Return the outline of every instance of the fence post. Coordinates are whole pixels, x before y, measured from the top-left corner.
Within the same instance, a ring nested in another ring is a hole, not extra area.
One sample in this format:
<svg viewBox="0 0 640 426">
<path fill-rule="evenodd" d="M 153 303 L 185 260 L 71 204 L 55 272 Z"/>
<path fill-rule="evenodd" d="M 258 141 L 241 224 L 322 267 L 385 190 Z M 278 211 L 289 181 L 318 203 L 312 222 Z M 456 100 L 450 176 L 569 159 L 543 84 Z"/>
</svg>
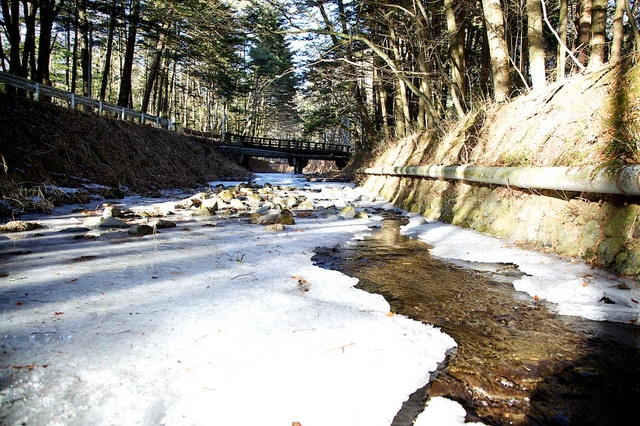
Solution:
<svg viewBox="0 0 640 426">
<path fill-rule="evenodd" d="M 99 101 L 99 105 L 98 112 L 99 116 L 102 116 L 103 110 L 103 102 L 101 101 Z"/>
<path fill-rule="evenodd" d="M 71 104 L 71 109 L 74 110 L 75 108 L 75 94 L 73 93 L 72 92 L 70 96 Z"/>
<path fill-rule="evenodd" d="M 125 112 L 126 108 L 124 106 L 122 109 L 121 116 L 121 120 L 124 121 L 125 119 L 126 114 Z"/>
<path fill-rule="evenodd" d="M 37 81 L 35 84 L 35 100 L 38 101 L 39 101 L 40 93 L 40 85 Z"/>
</svg>

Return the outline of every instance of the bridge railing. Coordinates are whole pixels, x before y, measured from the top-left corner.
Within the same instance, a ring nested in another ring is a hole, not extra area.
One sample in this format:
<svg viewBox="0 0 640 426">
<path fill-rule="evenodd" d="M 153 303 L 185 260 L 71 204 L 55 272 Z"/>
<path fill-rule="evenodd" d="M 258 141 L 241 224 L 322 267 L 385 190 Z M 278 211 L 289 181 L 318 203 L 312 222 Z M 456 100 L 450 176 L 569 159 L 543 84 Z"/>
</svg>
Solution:
<svg viewBox="0 0 640 426">
<path fill-rule="evenodd" d="M 129 119 L 136 120 L 142 124 L 153 124 L 157 127 L 165 128 L 171 130 L 175 128 L 174 124 L 169 120 L 126 108 L 72 93 L 57 89 L 51 86 L 45 85 L 20 77 L 11 74 L 0 72 L 0 83 L 4 83 L 5 89 L 9 86 L 17 88 L 33 94 L 33 98 L 38 101 L 44 98 L 51 98 L 61 100 L 71 109 L 75 109 L 80 106 L 97 113 L 99 115 L 106 113 L 110 113 L 114 116 L 124 120 Z"/>
<path fill-rule="evenodd" d="M 224 139 L 224 143 L 230 145 L 258 148 L 277 149 L 285 151 L 308 151 L 332 153 L 350 155 L 351 153 L 351 147 L 348 145 L 292 139 L 283 139 L 243 136 L 230 133 L 226 133 Z"/>
</svg>

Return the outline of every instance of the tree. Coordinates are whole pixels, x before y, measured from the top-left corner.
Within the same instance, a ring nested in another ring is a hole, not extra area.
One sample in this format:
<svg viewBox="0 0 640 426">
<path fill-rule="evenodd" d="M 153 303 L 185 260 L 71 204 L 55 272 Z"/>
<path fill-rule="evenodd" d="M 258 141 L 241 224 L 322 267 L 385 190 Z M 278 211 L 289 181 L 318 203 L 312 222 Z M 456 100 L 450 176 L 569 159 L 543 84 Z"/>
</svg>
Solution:
<svg viewBox="0 0 640 426">
<path fill-rule="evenodd" d="M 511 75 L 509 54 L 505 38 L 504 20 L 500 0 L 482 0 L 485 25 L 490 57 L 493 80 L 494 99 L 498 102 L 504 102 L 509 99 L 511 90 Z"/>
<path fill-rule="evenodd" d="M 124 62 L 122 71 L 120 89 L 118 97 L 118 105 L 125 107 L 133 107 L 132 102 L 132 97 L 131 84 L 135 49 L 138 26 L 140 22 L 140 0 L 133 0 L 128 19 L 128 32 L 126 42 L 126 48 L 124 58 Z"/>
<path fill-rule="evenodd" d="M 543 21 L 541 0 L 527 0 L 527 33 L 529 48 L 529 65 L 531 78 L 534 90 L 546 86 L 546 78 L 545 55 L 543 31 Z"/>
</svg>

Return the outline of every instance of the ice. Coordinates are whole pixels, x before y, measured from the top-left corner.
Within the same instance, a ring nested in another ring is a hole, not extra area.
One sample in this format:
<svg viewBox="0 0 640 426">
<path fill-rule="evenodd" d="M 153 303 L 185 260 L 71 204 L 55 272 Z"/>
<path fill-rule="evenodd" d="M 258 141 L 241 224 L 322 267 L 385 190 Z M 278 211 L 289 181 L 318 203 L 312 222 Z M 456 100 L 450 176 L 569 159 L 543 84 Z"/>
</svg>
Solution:
<svg viewBox="0 0 640 426">
<path fill-rule="evenodd" d="M 380 296 L 355 289 L 356 279 L 312 265 L 314 247 L 331 247 L 368 235 L 371 226 L 380 226 L 381 216 L 372 215 L 369 219 L 331 220 L 319 218 L 296 218 L 296 224 L 281 232 L 270 232 L 241 218 L 192 218 L 188 212 L 180 211 L 169 217 L 177 226 L 146 237 L 129 237 L 125 231 L 94 230 L 94 238 L 79 238 L 61 229 L 78 225 L 86 218 L 66 205 L 49 216 L 28 217 L 48 227 L 34 236 L 0 236 L 0 253 L 13 253 L 0 266 L 0 335 L 2 339 L 0 370 L 0 424 L 56 425 L 100 425 L 123 424 L 152 425 L 290 425 L 296 421 L 304 426 L 389 425 L 409 395 L 424 385 L 455 342 L 438 329 L 389 312 L 389 304 Z M 510 242 L 438 222 L 429 223 L 411 214 L 403 232 L 431 243 L 433 256 L 469 261 L 514 262 L 528 275 L 515 283 L 516 289 L 557 303 L 561 313 L 627 322 L 637 319 L 640 291 L 630 282 L 626 288 L 617 280 L 582 263 L 514 247 Z M 352 185 L 325 182 L 311 183 L 294 175 L 257 175 L 257 182 L 311 189 L 304 194 L 317 205 L 343 206 L 353 202 L 360 208 L 393 207 Z M 464 425 L 464 410 L 457 402 L 435 397 L 415 424 Z M 164 199 L 126 198 L 120 207 L 140 211 L 172 212 L 179 199 L 174 195 Z"/>
<path fill-rule="evenodd" d="M 242 220 L 217 217 L 196 221 L 183 211 L 169 217 L 179 226 L 142 238 L 128 236 L 125 231 L 96 230 L 98 237 L 90 240 L 59 231 L 85 219 L 67 206 L 50 216 L 31 216 L 47 227 L 39 236 L 0 240 L 2 253 L 30 248 L 0 267 L 0 333 L 3 353 L 0 368 L 0 423 L 41 425 L 182 424 L 291 425 L 389 425 L 407 397 L 424 384 L 456 342 L 436 328 L 390 313 L 388 303 L 380 296 L 355 289 L 356 279 L 312 265 L 311 258 L 316 246 L 334 246 L 364 233 L 381 218 L 353 220 L 302 219 L 282 232 L 271 232 Z M 291 175 L 258 175 L 259 182 L 314 188 L 308 197 L 338 206 L 357 201 L 363 195 L 351 185 L 326 183 L 312 184 Z M 138 211 L 170 211 L 177 200 L 131 197 L 122 201 L 122 207 Z"/>
</svg>

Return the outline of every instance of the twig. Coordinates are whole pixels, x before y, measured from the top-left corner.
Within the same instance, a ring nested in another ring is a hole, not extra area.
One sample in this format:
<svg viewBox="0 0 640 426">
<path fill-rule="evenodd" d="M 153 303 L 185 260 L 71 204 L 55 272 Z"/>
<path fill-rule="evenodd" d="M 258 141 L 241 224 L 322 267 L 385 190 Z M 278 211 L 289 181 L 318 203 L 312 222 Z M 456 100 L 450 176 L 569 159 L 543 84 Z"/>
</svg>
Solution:
<svg viewBox="0 0 640 426">
<path fill-rule="evenodd" d="M 245 276 L 252 275 L 254 274 L 252 271 L 251 273 L 243 274 L 238 275 L 233 277 L 233 278 L 230 279 L 233 280 L 240 277 Z"/>
<path fill-rule="evenodd" d="M 337 347 L 326 351 L 325 353 L 327 353 L 340 349 L 342 350 L 342 353 L 344 353 L 344 349 L 347 347 L 354 345 L 355 343 L 354 344 L 353 342 L 348 344 L 340 346 Z"/>
</svg>

